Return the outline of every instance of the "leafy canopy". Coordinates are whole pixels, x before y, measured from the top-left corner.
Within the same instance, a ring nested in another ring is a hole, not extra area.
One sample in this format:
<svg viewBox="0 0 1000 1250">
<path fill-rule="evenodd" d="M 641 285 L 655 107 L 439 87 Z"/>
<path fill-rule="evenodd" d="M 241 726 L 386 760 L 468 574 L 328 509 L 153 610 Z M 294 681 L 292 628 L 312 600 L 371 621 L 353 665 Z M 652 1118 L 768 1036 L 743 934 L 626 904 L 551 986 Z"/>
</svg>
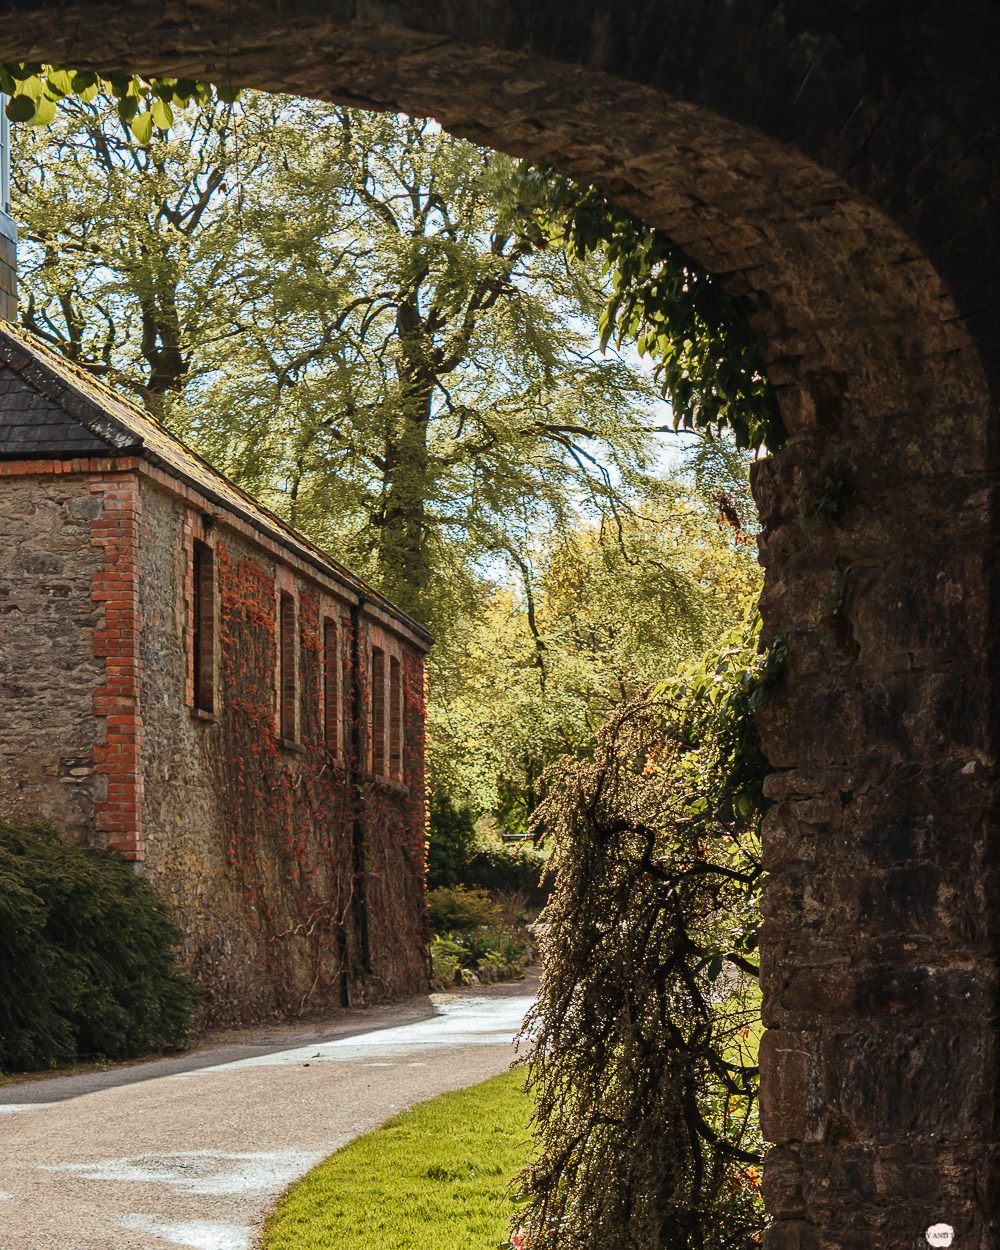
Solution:
<svg viewBox="0 0 1000 1250">
<path fill-rule="evenodd" d="M 676 428 L 702 429 L 731 427 L 739 447 L 780 449 L 787 433 L 760 363 L 760 341 L 750 328 L 748 301 L 730 296 L 721 284 L 661 231 L 651 228 L 625 210 L 612 206 L 595 187 L 583 187 L 551 170 L 523 164 L 519 173 L 529 190 L 525 202 L 543 201 L 519 225 L 525 236 L 539 247 L 563 243 L 577 259 L 599 252 L 613 277 L 612 290 L 600 322 L 602 348 L 612 340 L 635 342 L 640 354 L 653 358 L 663 394 L 671 400 Z M 215 86 L 195 81 L 114 74 L 106 76 L 37 63 L 18 62 L 0 65 L 0 90 L 9 94 L 7 117 L 38 126 L 52 123 L 59 103 L 75 97 L 87 104 L 100 90 L 115 98 L 118 114 L 141 144 L 149 144 L 157 127 L 163 133 L 174 123 L 172 105 L 207 104 L 214 96 L 230 104 L 242 94 L 230 85 Z"/>
<path fill-rule="evenodd" d="M 667 480 L 660 498 L 620 528 L 580 525 L 532 552 L 517 580 L 497 587 L 474 615 L 456 622 L 448 651 L 437 658 L 443 686 L 429 706 L 430 760 L 439 783 L 480 811 L 491 811 L 510 832 L 524 832 L 535 804 L 534 789 L 546 766 L 562 755 L 591 756 L 597 730 L 608 714 L 727 636 L 745 598 L 758 590 L 760 574 L 747 543 L 733 541 L 731 528 L 719 524 L 717 508 L 688 483 Z"/>
<path fill-rule="evenodd" d="M 24 212 L 25 324 L 58 348 L 131 392 L 233 478 L 370 579 L 442 636 L 460 610 L 471 610 L 494 571 L 517 568 L 529 545 L 578 522 L 628 514 L 655 485 L 649 429 L 655 392 L 647 376 L 617 355 L 598 352 L 592 330 L 605 300 L 596 266 L 571 263 L 560 249 L 539 250 L 514 227 L 526 211 L 525 185 L 512 161 L 443 134 L 433 124 L 248 93 L 236 106 L 210 101 L 137 148 L 107 101 L 67 102 L 53 126 L 21 134 L 14 168 Z"/>
</svg>

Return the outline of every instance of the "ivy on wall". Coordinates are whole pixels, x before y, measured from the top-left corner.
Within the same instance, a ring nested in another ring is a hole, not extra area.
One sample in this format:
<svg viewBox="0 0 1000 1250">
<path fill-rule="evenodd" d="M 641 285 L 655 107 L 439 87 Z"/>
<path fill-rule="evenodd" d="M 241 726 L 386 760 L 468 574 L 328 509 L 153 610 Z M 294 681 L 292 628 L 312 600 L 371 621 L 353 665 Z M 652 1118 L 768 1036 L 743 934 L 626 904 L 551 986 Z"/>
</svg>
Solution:
<svg viewBox="0 0 1000 1250">
<path fill-rule="evenodd" d="M 275 987 L 279 1001 L 259 1004 L 262 1012 L 295 1015 L 326 1002 L 425 988 L 426 944 L 423 891 L 423 825 L 412 818 L 411 799 L 402 789 L 371 778 L 349 754 L 343 766 L 325 749 L 321 719 L 322 634 L 317 596 L 301 587 L 298 595 L 300 732 L 301 753 L 291 752 L 276 740 L 274 720 L 274 678 L 277 655 L 275 577 L 250 558 L 234 559 L 221 541 L 216 548 L 220 604 L 219 735 L 205 753 L 226 818 L 225 851 L 229 873 L 245 904 L 248 927 L 266 952 L 269 986 Z M 211 986 L 211 970 L 195 968 L 196 973 Z M 350 669 L 345 666 L 343 689 L 349 690 Z M 357 832 L 363 843 L 360 861 L 357 852 Z M 368 686 L 363 665 L 360 684 Z M 365 947 L 373 952 L 369 967 Z"/>
</svg>

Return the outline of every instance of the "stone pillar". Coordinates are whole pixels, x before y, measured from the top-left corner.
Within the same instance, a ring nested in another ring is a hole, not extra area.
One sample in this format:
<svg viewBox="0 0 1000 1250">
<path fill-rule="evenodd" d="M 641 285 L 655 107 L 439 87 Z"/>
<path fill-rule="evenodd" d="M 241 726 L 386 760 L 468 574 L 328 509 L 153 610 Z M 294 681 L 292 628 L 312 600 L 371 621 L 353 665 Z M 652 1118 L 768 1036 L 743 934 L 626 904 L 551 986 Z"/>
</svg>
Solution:
<svg viewBox="0 0 1000 1250">
<path fill-rule="evenodd" d="M 760 546 L 767 571 L 762 607 L 768 631 L 787 633 L 790 656 L 786 678 L 760 715 L 764 748 L 775 770 L 766 787 L 775 805 L 765 820 L 765 925 L 762 949 L 765 1033 L 761 1050 L 763 1131 L 773 1144 L 765 1169 L 765 1197 L 774 1221 L 764 1240 L 768 1250 L 836 1250 L 927 1246 L 925 1235 L 934 1224 L 952 1226 L 955 1248 L 995 1246 L 1000 1199 L 997 1184 L 997 936 L 993 660 L 995 649 L 993 451 L 980 361 L 958 319 L 906 323 L 900 299 L 898 324 L 872 327 L 858 338 L 852 372 L 802 371 L 783 393 L 792 438 L 784 452 L 755 466 L 754 485 L 765 524 Z"/>
</svg>

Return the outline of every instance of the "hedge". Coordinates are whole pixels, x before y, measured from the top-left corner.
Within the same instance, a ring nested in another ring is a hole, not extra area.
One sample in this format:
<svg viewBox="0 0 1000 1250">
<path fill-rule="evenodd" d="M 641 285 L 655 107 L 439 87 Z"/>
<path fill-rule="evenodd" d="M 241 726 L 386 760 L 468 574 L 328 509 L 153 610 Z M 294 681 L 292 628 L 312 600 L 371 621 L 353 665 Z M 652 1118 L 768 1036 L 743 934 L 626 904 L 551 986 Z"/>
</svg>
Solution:
<svg viewBox="0 0 1000 1250">
<path fill-rule="evenodd" d="M 160 1046 L 184 1044 L 200 990 L 177 969 L 174 948 L 182 939 L 167 910 L 129 862 L 117 854 L 66 844 L 51 827 L 0 823 L 0 1069 L 25 1070 L 55 1066 L 86 1057 L 131 1058 Z"/>
</svg>

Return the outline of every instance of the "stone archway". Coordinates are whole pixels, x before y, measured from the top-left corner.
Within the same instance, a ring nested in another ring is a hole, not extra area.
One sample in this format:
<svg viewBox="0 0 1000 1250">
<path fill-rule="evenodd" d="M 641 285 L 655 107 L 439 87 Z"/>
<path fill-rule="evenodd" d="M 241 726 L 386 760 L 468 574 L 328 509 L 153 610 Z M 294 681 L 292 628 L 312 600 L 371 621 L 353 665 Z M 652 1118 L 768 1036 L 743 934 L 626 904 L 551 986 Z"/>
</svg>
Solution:
<svg viewBox="0 0 1000 1250">
<path fill-rule="evenodd" d="M 190 0 L 156 6 L 68 2 L 52 9 L 14 0 L 0 14 L 0 56 L 208 78 L 435 116 L 449 129 L 593 182 L 683 245 L 734 290 L 751 294 L 791 439 L 786 451 L 757 467 L 754 484 L 764 517 L 766 629 L 788 633 L 791 657 L 785 690 L 768 705 L 763 726 L 776 805 L 768 819 L 763 1070 L 765 1132 L 776 1144 L 767 1164 L 768 1247 L 917 1246 L 932 1223 L 952 1224 L 962 1245 L 994 1245 L 1000 1196 L 995 1129 L 998 1109 L 995 800 L 995 390 L 998 373 L 996 222 L 987 211 L 997 182 L 995 115 L 989 75 L 1000 41 L 991 6 L 771 3 L 761 0 L 570 2 L 563 0 L 402 0 L 275 0 L 246 4 Z M 800 491 L 828 474 L 843 478 L 846 504 L 836 523 L 813 530 L 799 519 Z"/>
</svg>

